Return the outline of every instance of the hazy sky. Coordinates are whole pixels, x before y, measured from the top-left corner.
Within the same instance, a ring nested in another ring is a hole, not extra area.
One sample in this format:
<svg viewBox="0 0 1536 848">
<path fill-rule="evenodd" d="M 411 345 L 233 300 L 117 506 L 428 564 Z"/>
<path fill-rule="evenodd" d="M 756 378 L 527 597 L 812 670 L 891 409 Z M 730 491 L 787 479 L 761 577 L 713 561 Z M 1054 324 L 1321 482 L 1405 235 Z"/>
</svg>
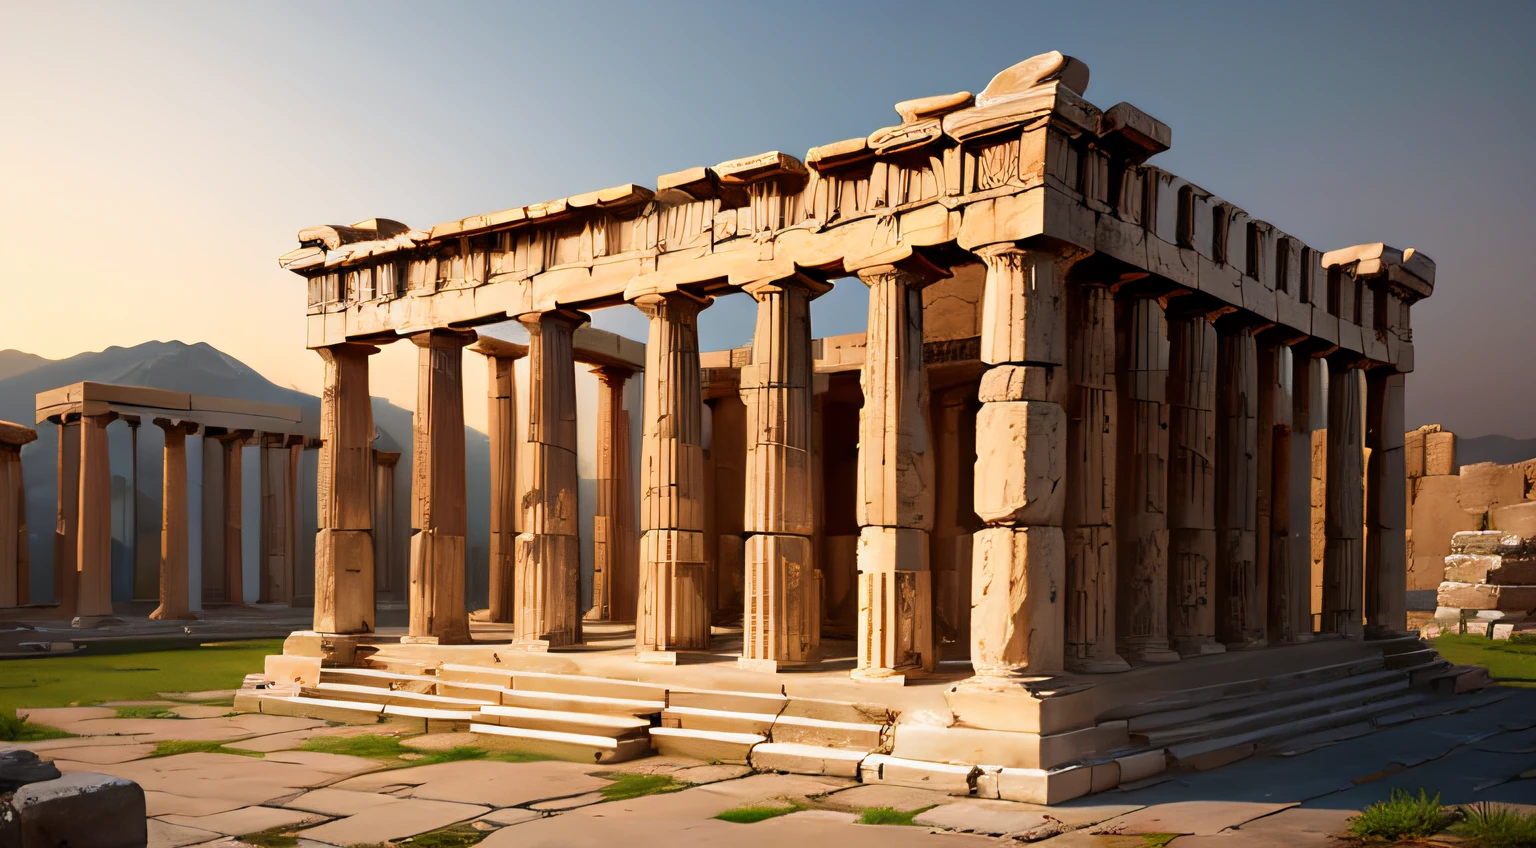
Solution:
<svg viewBox="0 0 1536 848">
<path fill-rule="evenodd" d="M 897 100 L 983 87 L 997 70 L 1051 48 L 1082 58 L 1093 71 L 1087 97 L 1103 108 L 1126 99 L 1173 127 L 1173 148 L 1153 161 L 1322 249 L 1373 241 L 1422 249 L 1438 262 L 1437 295 L 1413 310 L 1418 370 L 1409 378 L 1408 423 L 1440 422 L 1466 435 L 1536 436 L 1536 389 L 1530 339 L 1536 299 L 1522 252 L 1531 239 L 1536 124 L 1536 3 L 971 3 L 960 2 L 658 3 L 85 3 L 0 1 L 0 344 L 52 357 L 157 339 L 209 342 L 286 385 L 317 392 L 321 362 L 304 348 L 303 283 L 275 265 L 302 226 L 389 216 L 417 227 L 628 182 L 653 185 L 655 175 L 779 148 L 792 154 L 894 123 Z M 414 347 L 397 343 L 375 359 L 374 391 L 408 407 L 414 403 Z M 704 347 L 736 345 L 750 338 L 750 302 L 737 296 L 704 313 Z M 817 335 L 862 329 L 862 294 L 847 284 L 817 304 Z M 600 326 L 643 334 L 638 314 L 627 307 L 598 315 Z M 483 368 L 469 362 L 466 395 L 483 395 Z M 470 401 L 469 422 L 481 427 L 483 404 Z"/>
</svg>

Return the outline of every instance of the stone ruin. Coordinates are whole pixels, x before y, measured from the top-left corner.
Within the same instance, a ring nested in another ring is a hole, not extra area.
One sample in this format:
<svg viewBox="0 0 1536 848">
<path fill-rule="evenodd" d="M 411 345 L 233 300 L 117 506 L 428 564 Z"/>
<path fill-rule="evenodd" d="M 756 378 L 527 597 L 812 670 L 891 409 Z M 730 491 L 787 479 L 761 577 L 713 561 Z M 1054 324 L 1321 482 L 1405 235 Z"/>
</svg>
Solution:
<svg viewBox="0 0 1536 848">
<path fill-rule="evenodd" d="M 1435 620 L 1420 631 L 1427 639 L 1445 632 L 1479 634 L 1498 640 L 1509 640 L 1516 631 L 1536 630 L 1536 552 L 1536 539 L 1498 530 L 1456 532 L 1452 538 L 1450 554 L 1444 558 L 1443 580 L 1438 586 Z"/>
</svg>

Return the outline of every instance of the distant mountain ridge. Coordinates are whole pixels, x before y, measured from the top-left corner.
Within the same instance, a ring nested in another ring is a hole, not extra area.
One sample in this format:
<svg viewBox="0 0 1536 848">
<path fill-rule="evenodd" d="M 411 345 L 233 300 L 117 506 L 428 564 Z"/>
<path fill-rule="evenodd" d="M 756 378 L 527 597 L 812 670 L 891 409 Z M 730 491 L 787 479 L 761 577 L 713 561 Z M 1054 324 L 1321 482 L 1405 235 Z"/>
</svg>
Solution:
<svg viewBox="0 0 1536 848">
<path fill-rule="evenodd" d="M 21 374 L 49 363 L 53 361 L 37 355 L 12 349 L 0 350 L 0 380 Z"/>
</svg>

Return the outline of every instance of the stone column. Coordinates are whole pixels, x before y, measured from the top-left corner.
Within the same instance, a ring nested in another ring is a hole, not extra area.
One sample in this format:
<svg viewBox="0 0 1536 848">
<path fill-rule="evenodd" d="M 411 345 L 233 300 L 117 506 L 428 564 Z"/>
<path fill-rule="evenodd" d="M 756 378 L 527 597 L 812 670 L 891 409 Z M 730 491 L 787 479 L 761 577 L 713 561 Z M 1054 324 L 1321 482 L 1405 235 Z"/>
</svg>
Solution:
<svg viewBox="0 0 1536 848">
<path fill-rule="evenodd" d="M 1214 597 L 1218 640 L 1232 650 L 1265 646 L 1265 582 L 1260 573 L 1257 549 L 1258 532 L 1259 470 L 1258 402 L 1259 388 L 1256 339 L 1242 316 L 1230 315 L 1216 322 L 1218 342 L 1215 392 L 1216 412 L 1215 457 L 1217 552 L 1214 570 Z"/>
<path fill-rule="evenodd" d="M 241 431 L 219 438 L 223 468 L 222 515 L 214 518 L 222 523 L 222 537 L 225 603 L 236 606 L 244 606 L 243 585 L 243 515 L 242 450 L 251 431 Z"/>
<path fill-rule="evenodd" d="M 931 416 L 935 462 L 935 514 L 930 553 L 934 600 L 934 642 L 939 661 L 969 661 L 970 652 L 971 574 L 974 534 L 983 526 L 974 512 L 974 482 L 976 446 L 977 387 L 975 378 L 968 374 L 963 383 L 932 391 Z M 817 476 L 817 490 L 824 488 L 825 474 Z M 824 560 L 819 560 L 824 571 L 829 570 Z"/>
<path fill-rule="evenodd" d="M 463 347 L 475 339 L 472 334 L 447 330 L 433 330 L 412 335 L 409 340 L 418 347 L 417 402 L 413 423 L 412 497 L 413 503 L 409 592 L 409 628 L 406 640 L 460 645 L 470 641 L 464 594 L 467 521 L 462 373 Z"/>
<path fill-rule="evenodd" d="M 382 596 L 396 602 L 408 599 L 407 591 L 408 575 L 403 575 L 398 567 L 395 520 L 396 492 L 395 477 L 400 453 L 374 450 L 373 455 L 374 464 L 373 499 L 375 536 L 374 541 L 374 573 L 376 598 Z"/>
<path fill-rule="evenodd" d="M 1066 376 L 1067 386 L 1064 532 L 1066 552 L 1066 667 L 1077 672 L 1099 673 L 1125 671 L 1130 666 L 1116 651 L 1116 555 L 1114 534 L 1116 489 L 1115 302 L 1107 285 L 1090 284 L 1066 286 Z"/>
<path fill-rule="evenodd" d="M 1116 598 L 1116 635 L 1120 656 L 1136 664 L 1175 662 L 1180 656 L 1169 648 L 1168 469 L 1169 443 L 1168 367 L 1169 350 L 1164 305 L 1153 299 L 1126 294 L 1116 298 L 1115 428 L 1116 484 L 1115 492 Z"/>
<path fill-rule="evenodd" d="M 1259 543 L 1262 571 L 1267 577 L 1266 633 L 1269 644 L 1294 644 L 1310 631 L 1309 622 L 1296 616 L 1297 607 L 1305 608 L 1306 586 L 1304 578 L 1298 583 L 1298 564 L 1292 558 L 1293 537 L 1292 526 L 1296 511 L 1293 500 L 1304 497 L 1305 490 L 1294 477 L 1293 444 L 1295 399 L 1292 350 L 1283 343 L 1261 337 L 1258 350 L 1260 458 L 1269 460 L 1260 465 Z"/>
<path fill-rule="evenodd" d="M 1168 485 L 1169 564 L 1171 637 L 1172 647 L 1184 656 L 1221 652 L 1225 649 L 1216 640 L 1216 615 L 1213 570 L 1218 546 L 1215 519 L 1216 492 L 1215 455 L 1215 389 L 1217 358 L 1217 332 L 1202 310 L 1174 307 L 1168 311 L 1169 364 L 1168 393 L 1171 415 L 1169 435 L 1172 462 Z"/>
<path fill-rule="evenodd" d="M 320 427 L 322 443 L 319 452 L 317 482 L 317 531 L 315 554 L 314 630 L 324 633 L 353 634 L 373 632 L 375 621 L 374 564 L 371 484 L 373 427 L 367 357 L 377 352 L 374 346 L 346 343 L 317 349 L 325 365 Z"/>
<path fill-rule="evenodd" d="M 576 407 L 572 338 L 575 328 L 586 321 L 586 314 L 565 310 L 519 315 L 530 336 L 527 434 L 518 463 L 520 516 L 514 563 L 515 644 L 530 650 L 546 650 L 580 643 L 578 501 Z"/>
<path fill-rule="evenodd" d="M 1402 634 L 1407 628 L 1406 614 L 1407 568 L 1406 545 L 1406 469 L 1404 439 L 1404 404 L 1405 376 L 1385 366 L 1366 371 L 1367 406 L 1366 441 L 1371 453 L 1366 476 L 1365 613 L 1366 636 L 1376 638 L 1388 638 Z"/>
<path fill-rule="evenodd" d="M 1328 408 L 1326 439 L 1325 543 L 1321 631 L 1353 638 L 1362 635 L 1364 484 L 1361 381 L 1358 362 L 1336 356 L 1329 359 Z"/>
<path fill-rule="evenodd" d="M 157 418 L 152 422 L 164 431 L 161 545 L 159 572 L 159 605 L 148 617 L 153 620 L 186 620 L 197 618 L 190 612 L 188 562 L 189 544 L 186 437 L 197 432 L 198 424 Z"/>
<path fill-rule="evenodd" d="M 78 414 L 71 413 L 60 417 L 55 422 L 59 427 L 56 470 L 57 476 L 57 515 L 54 536 L 53 567 L 53 600 L 58 606 L 56 613 L 59 617 L 72 618 L 78 605 L 78 573 L 77 564 L 81 429 L 81 420 Z"/>
<path fill-rule="evenodd" d="M 745 532 L 745 605 L 742 667 L 772 672 L 781 667 L 820 663 L 821 590 L 814 552 L 815 517 L 812 472 L 814 409 L 813 362 L 810 302 L 831 286 L 802 275 L 747 287 L 758 304 L 751 360 L 740 369 L 740 393 L 747 411 L 747 481 L 743 524 Z"/>
<path fill-rule="evenodd" d="M 639 660 L 653 662 L 676 662 L 676 651 L 707 650 L 710 631 L 706 558 L 704 548 L 704 457 L 702 425 L 702 397 L 698 351 L 697 315 L 712 300 L 677 291 L 665 294 L 646 295 L 633 302 L 650 318 L 646 357 L 642 447 L 642 489 L 636 647 Z"/>
<path fill-rule="evenodd" d="M 297 494 L 289 474 L 292 454 L 288 437 L 284 435 L 263 435 L 259 446 L 260 460 L 261 517 L 259 564 L 260 574 L 258 599 L 260 603 L 287 604 L 293 602 L 294 582 L 296 530 L 291 519 Z"/>
<path fill-rule="evenodd" d="M 599 380 L 597 414 L 596 511 L 594 516 L 592 605 L 585 616 L 587 620 L 600 621 L 625 620 L 630 616 L 619 610 L 628 610 L 631 616 L 637 600 L 633 592 L 635 564 L 625 558 L 627 528 L 622 521 L 625 500 L 631 497 L 628 468 L 622 464 L 629 457 L 623 443 L 627 433 L 623 419 L 628 415 L 622 404 L 625 384 L 634 373 L 631 369 L 614 366 L 601 366 L 591 369 Z"/>
<path fill-rule="evenodd" d="M 490 491 L 489 614 L 491 622 L 512 623 L 515 609 L 515 550 L 518 512 L 516 372 L 515 362 L 528 354 L 527 346 L 482 335 L 470 350 L 486 356 L 488 368 L 488 432 L 490 455 Z"/>
<path fill-rule="evenodd" d="M 111 591 L 111 476 L 107 427 L 116 417 L 115 413 L 84 415 L 80 427 L 79 520 L 76 554 L 78 595 L 74 626 L 93 627 L 114 622 Z"/>
<path fill-rule="evenodd" d="M 1288 629 L 1294 641 L 1310 641 L 1314 631 L 1312 613 L 1313 455 L 1314 425 L 1322 416 L 1323 363 L 1298 345 L 1290 349 L 1290 421 L 1288 481 L 1289 491 L 1289 518 L 1285 557 L 1285 604 L 1281 613 L 1287 623 L 1282 626 L 1282 636 Z"/>
<path fill-rule="evenodd" d="M 24 445 L 36 440 L 36 432 L 33 428 L 0 422 L 0 608 L 30 605 L 30 566 L 23 471 L 20 451 Z"/>
<path fill-rule="evenodd" d="M 856 507 L 860 536 L 857 553 L 858 587 L 857 663 L 854 679 L 904 681 L 904 673 L 934 669 L 929 532 L 934 524 L 934 470 L 927 416 L 929 398 L 923 361 L 923 324 L 921 288 L 949 273 L 914 254 L 899 262 L 857 270 L 858 276 L 869 288 L 869 312 L 865 361 L 860 375 L 864 401 L 860 416 Z"/>
</svg>

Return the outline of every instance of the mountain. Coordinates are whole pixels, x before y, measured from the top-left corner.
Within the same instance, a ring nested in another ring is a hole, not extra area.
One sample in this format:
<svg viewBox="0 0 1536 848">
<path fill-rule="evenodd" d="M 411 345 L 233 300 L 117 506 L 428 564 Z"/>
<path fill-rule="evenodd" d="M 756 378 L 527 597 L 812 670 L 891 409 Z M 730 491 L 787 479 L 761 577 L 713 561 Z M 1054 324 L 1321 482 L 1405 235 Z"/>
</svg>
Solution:
<svg viewBox="0 0 1536 848">
<path fill-rule="evenodd" d="M 37 393 L 81 381 L 126 384 L 294 406 L 301 410 L 307 433 L 318 434 L 319 397 L 274 384 L 246 364 L 205 343 L 155 342 L 79 354 L 62 360 L 49 360 L 16 351 L 1 351 L 0 419 L 31 425 L 35 419 Z M 117 423 L 108 428 L 114 488 L 114 597 L 121 601 L 135 595 L 130 557 L 152 566 L 158 560 L 163 439 L 160 430 L 145 421 L 137 433 L 137 557 L 129 553 L 127 494 L 136 458 L 126 426 Z M 57 427 L 45 422 L 37 427 L 39 439 L 22 450 L 34 598 L 47 599 L 52 591 L 53 529 L 56 521 Z M 374 397 L 373 408 L 378 449 L 402 452 L 395 479 L 396 559 L 403 560 L 408 552 L 412 412 Z M 468 547 L 469 598 L 483 603 L 487 590 L 488 516 L 471 507 Z M 483 505 L 489 502 L 489 446 L 485 434 L 466 427 L 466 460 L 469 503 Z M 300 563 L 312 567 L 315 497 L 315 451 L 306 451 L 301 473 Z M 254 600 L 259 527 L 247 516 L 243 534 L 246 551 L 246 595 Z M 257 450 L 245 450 L 244 498 L 248 516 L 259 514 L 252 502 L 258 501 Z M 151 586 L 139 585 L 136 595 L 154 594 Z"/>
<path fill-rule="evenodd" d="M 36 355 L 11 349 L 0 351 L 0 380 L 24 373 L 46 364 L 52 361 Z"/>
<path fill-rule="evenodd" d="M 1456 462 L 1461 465 L 1469 465 L 1486 462 L 1493 462 L 1501 464 L 1512 464 L 1536 458 L 1536 439 L 1518 439 L 1500 435 L 1489 435 L 1477 437 L 1458 437 L 1456 447 Z"/>
</svg>

